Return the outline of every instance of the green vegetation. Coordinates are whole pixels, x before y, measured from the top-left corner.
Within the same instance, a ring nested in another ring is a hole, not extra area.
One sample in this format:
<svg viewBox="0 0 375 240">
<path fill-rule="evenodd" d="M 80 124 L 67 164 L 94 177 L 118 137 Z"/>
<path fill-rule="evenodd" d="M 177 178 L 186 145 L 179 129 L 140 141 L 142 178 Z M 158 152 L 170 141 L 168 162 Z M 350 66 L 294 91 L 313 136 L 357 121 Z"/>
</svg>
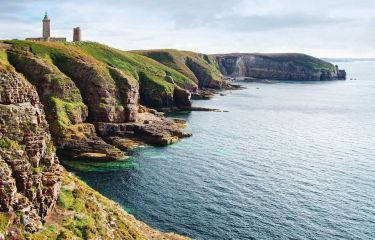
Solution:
<svg viewBox="0 0 375 240">
<path fill-rule="evenodd" d="M 140 89 L 141 87 L 142 91 L 140 91 L 140 95 L 141 99 L 147 99 L 147 104 L 156 107 L 164 107 L 162 106 L 173 104 L 167 102 L 172 100 L 173 90 L 174 89 L 173 85 L 166 82 L 160 82 L 158 78 L 159 77 L 142 72 L 139 75 Z"/>
<path fill-rule="evenodd" d="M 42 166 L 36 167 L 31 169 L 34 174 L 38 174 L 38 175 L 42 173 L 44 169 L 45 166 L 41 165 Z"/>
<path fill-rule="evenodd" d="M 90 42 L 82 42 L 75 45 L 83 49 L 92 56 L 96 59 L 109 65 L 109 66 L 117 68 L 124 72 L 133 75 L 137 79 L 139 79 L 139 74 L 142 73 L 153 76 L 151 80 L 155 84 L 160 85 L 160 89 L 165 89 L 167 92 L 169 89 L 171 84 L 165 81 L 165 79 L 167 72 L 170 73 L 171 77 L 174 79 L 175 83 L 184 88 L 194 87 L 195 85 L 193 81 L 187 77 L 174 70 L 151 59 L 134 53 L 121 51 L 98 43 Z"/>
<path fill-rule="evenodd" d="M 43 228 L 39 231 L 35 233 L 26 232 L 23 225 L 12 221 L 13 217 L 17 217 L 17 214 L 11 214 L 0 213 L 0 233 L 5 234 L 11 225 L 13 232 L 16 228 L 18 233 L 17 239 L 40 240 L 62 240 L 75 239 L 79 240 L 102 239 L 147 239 L 148 234 L 155 234 L 154 230 L 139 222 L 129 215 L 116 204 L 98 193 L 81 181 L 65 172 L 63 175 L 62 188 L 58 197 L 57 205 Z"/>
<path fill-rule="evenodd" d="M 7 52 L 5 50 L 1 49 L 1 45 L 0 47 L 0 71 L 7 70 L 11 67 L 11 66 L 8 60 Z"/>
<path fill-rule="evenodd" d="M 25 122 L 22 122 L 22 126 L 21 127 L 23 131 L 29 131 L 34 132 L 36 129 L 37 128 L 37 124 L 32 122 L 28 122 L 29 121 Z"/>
<path fill-rule="evenodd" d="M 71 214 L 59 220 L 60 237 L 63 234 L 77 237 L 80 239 L 93 239 L 99 236 L 105 239 L 109 233 L 107 226 L 108 222 L 112 222 L 112 224 L 116 226 L 113 233 L 116 239 L 140 239 L 142 238 L 138 231 L 127 224 L 127 219 L 122 216 L 122 210 L 116 208 L 112 202 L 90 188 L 83 182 L 66 174 L 63 180 L 63 185 L 59 195 L 57 205 L 60 210 L 59 211 L 71 212 Z"/>
<path fill-rule="evenodd" d="M 170 68 L 147 57 L 134 53 L 121 51 L 98 43 L 88 42 L 75 43 L 75 45 L 80 48 L 100 62 L 105 63 L 110 68 L 115 68 L 119 70 L 125 75 L 129 75 L 138 80 L 140 88 L 140 95 L 141 103 L 151 107 L 158 108 L 167 107 L 173 105 L 173 96 L 174 84 L 166 80 L 167 76 L 171 77 L 176 84 L 187 89 L 196 89 L 196 83 L 192 80 L 180 73 Z M 119 83 L 117 78 L 112 73 L 112 76 L 117 83 L 117 86 L 121 86 L 121 82 Z"/>
<path fill-rule="evenodd" d="M 4 213 L 0 213 L 0 233 L 5 233 L 7 229 L 9 224 L 10 224 L 10 220 L 11 220 L 9 216 Z"/>
<path fill-rule="evenodd" d="M 4 51 L 0 49 L 0 62 L 4 64 L 9 64 L 7 57 L 7 53 Z"/>
<path fill-rule="evenodd" d="M 0 148 L 10 150 L 17 150 L 21 149 L 21 147 L 17 141 L 14 141 L 6 137 L 2 137 L 1 139 L 0 137 Z"/>
<path fill-rule="evenodd" d="M 50 84 L 52 89 L 56 92 L 58 92 L 60 98 L 62 98 L 66 101 L 82 101 L 82 99 L 79 90 L 75 86 L 73 81 L 68 77 L 61 72 L 59 70 L 51 61 L 50 56 L 46 57 L 45 55 L 37 56 L 36 57 L 30 56 L 30 52 L 26 51 L 21 51 L 19 47 L 16 47 L 8 52 L 9 59 L 10 63 L 14 65 L 17 70 L 25 75 L 27 79 L 39 89 L 43 89 L 43 87 L 46 83 Z"/>
<path fill-rule="evenodd" d="M 118 50 L 101 44 L 91 42 L 69 43 L 56 43 L 36 42 L 12 40 L 6 42 L 12 45 L 12 53 L 31 53 L 38 58 L 53 66 L 58 68 L 56 72 L 62 74 L 50 74 L 49 76 L 54 86 L 60 87 L 62 91 L 70 92 L 71 88 L 67 88 L 65 75 L 71 78 L 80 90 L 85 100 L 89 99 L 93 101 L 102 101 L 97 103 L 87 103 L 90 110 L 95 112 L 107 112 L 111 106 L 100 104 L 101 103 L 125 107 L 126 103 L 122 103 L 121 90 L 124 86 L 124 79 L 139 81 L 141 100 L 143 104 L 154 107 L 167 107 L 173 97 L 174 84 L 166 80 L 167 75 L 171 77 L 177 85 L 187 89 L 196 89 L 197 86 L 195 82 L 182 74 L 160 63 L 142 55 Z M 96 86 L 100 86 L 110 92 L 117 91 L 112 97 L 116 99 L 116 103 L 103 99 L 92 96 Z M 80 99 L 74 98 L 75 92 L 72 97 L 61 96 L 56 96 L 67 102 L 76 102 Z M 115 71 L 121 72 L 117 75 Z M 156 101 L 158 98 L 163 100 Z M 161 104 L 152 104 L 157 102 Z"/>
<path fill-rule="evenodd" d="M 50 114 L 54 116 L 53 122 L 50 122 L 50 127 L 52 133 L 63 131 L 68 128 L 76 122 L 76 118 L 81 115 L 82 108 L 87 107 L 81 102 L 66 102 L 54 96 L 48 96 L 46 99 L 46 107 L 50 110 Z"/>
<path fill-rule="evenodd" d="M 313 72 L 324 70 L 330 71 L 334 71 L 335 70 L 335 66 L 334 65 L 330 63 L 317 58 L 315 58 L 305 54 L 259 54 L 259 56 L 275 61 L 282 62 L 287 62 L 295 66 L 303 66 L 310 70 L 315 71 Z"/>
<path fill-rule="evenodd" d="M 63 208 L 73 210 L 71 209 L 70 209 L 74 202 L 74 197 L 72 192 L 70 191 L 64 190 L 66 189 L 61 189 L 60 194 L 59 194 L 57 202 L 58 206 L 59 206 Z"/>
<path fill-rule="evenodd" d="M 164 49 L 160 50 L 136 51 L 134 52 L 151 58 L 179 72 L 185 76 L 191 79 L 200 86 L 207 87 L 211 84 L 215 86 L 220 85 L 221 79 L 221 74 L 218 69 L 218 66 L 215 60 L 211 56 L 187 51 L 182 51 L 171 49 Z"/>
<path fill-rule="evenodd" d="M 52 225 L 51 225 L 34 234 L 25 233 L 25 238 L 29 240 L 43 240 L 58 239 L 62 239 L 58 237 L 60 236 L 60 235 L 58 230 L 56 226 Z M 61 238 L 64 239 L 68 239 L 66 238 Z"/>
</svg>

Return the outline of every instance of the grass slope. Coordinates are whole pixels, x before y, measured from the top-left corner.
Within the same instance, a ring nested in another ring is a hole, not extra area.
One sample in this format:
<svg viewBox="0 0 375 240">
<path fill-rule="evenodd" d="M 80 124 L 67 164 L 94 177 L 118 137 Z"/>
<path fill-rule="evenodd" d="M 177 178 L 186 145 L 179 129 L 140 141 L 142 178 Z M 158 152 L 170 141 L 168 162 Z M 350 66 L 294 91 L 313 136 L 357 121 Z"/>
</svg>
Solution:
<svg viewBox="0 0 375 240">
<path fill-rule="evenodd" d="M 173 96 L 174 85 L 167 80 L 167 76 L 172 77 L 175 83 L 179 86 L 186 89 L 196 89 L 197 85 L 194 81 L 179 72 L 152 59 L 135 53 L 121 51 L 102 44 L 91 42 L 67 43 L 39 42 L 13 40 L 4 42 L 11 44 L 13 48 L 23 51 L 30 51 L 37 57 L 51 64 L 56 66 L 65 73 L 71 71 L 73 65 L 78 62 L 83 62 L 95 68 L 96 74 L 100 75 L 103 82 L 97 84 L 109 86 L 112 80 L 114 80 L 108 70 L 110 68 L 115 68 L 127 75 L 133 76 L 140 84 L 140 89 L 141 99 L 144 104 L 153 107 L 162 107 L 170 102 Z M 101 105 L 97 107 L 106 107 Z"/>
<path fill-rule="evenodd" d="M 134 51 L 134 53 L 140 54 L 151 58 L 169 67 L 174 69 L 189 78 L 193 80 L 202 87 L 208 87 L 211 83 L 211 85 L 215 85 L 220 84 L 221 80 L 221 74 L 219 70 L 218 71 L 218 66 L 214 58 L 208 55 L 186 51 L 181 51 L 173 49 L 163 49 L 159 50 L 152 50 Z"/>
<path fill-rule="evenodd" d="M 189 89 L 190 88 L 194 88 L 196 85 L 192 80 L 178 72 L 172 69 L 149 58 L 130 52 L 121 51 L 107 46 L 102 44 L 91 42 L 82 42 L 80 43 L 76 43 L 76 47 L 77 46 L 84 50 L 96 59 L 109 65 L 110 66 L 117 68 L 125 72 L 132 74 L 135 78 L 140 79 L 141 73 L 148 76 L 150 78 L 148 80 L 167 89 L 172 85 L 164 79 L 168 74 L 174 79 L 175 83 L 181 87 Z"/>
</svg>

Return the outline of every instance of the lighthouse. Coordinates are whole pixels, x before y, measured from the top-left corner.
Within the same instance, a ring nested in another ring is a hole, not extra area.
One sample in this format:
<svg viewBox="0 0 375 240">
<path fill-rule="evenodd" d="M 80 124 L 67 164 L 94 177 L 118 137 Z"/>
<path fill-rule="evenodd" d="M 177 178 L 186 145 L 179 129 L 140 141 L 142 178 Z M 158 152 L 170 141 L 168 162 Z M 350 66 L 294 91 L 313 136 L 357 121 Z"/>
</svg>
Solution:
<svg viewBox="0 0 375 240">
<path fill-rule="evenodd" d="M 26 38 L 26 40 L 30 41 L 34 41 L 51 42 L 66 42 L 66 38 L 60 37 L 51 37 L 51 33 L 50 20 L 46 11 L 44 17 L 42 21 L 43 25 L 42 27 L 43 27 L 42 37 L 32 38 Z"/>
<path fill-rule="evenodd" d="M 49 20 L 48 15 L 46 11 L 45 14 L 45 15 L 42 21 L 43 23 L 43 33 L 42 35 L 44 39 L 49 39 L 50 37 L 50 18 Z"/>
</svg>

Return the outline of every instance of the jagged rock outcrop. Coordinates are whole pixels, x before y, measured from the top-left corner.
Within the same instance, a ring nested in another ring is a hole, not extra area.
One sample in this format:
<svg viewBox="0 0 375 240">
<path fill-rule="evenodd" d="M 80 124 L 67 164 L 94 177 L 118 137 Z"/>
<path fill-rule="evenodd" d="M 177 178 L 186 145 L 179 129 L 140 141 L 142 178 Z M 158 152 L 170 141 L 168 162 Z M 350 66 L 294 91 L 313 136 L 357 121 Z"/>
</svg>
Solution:
<svg viewBox="0 0 375 240">
<path fill-rule="evenodd" d="M 282 80 L 311 81 L 338 80 L 347 78 L 344 70 L 339 70 L 337 66 L 319 59 L 303 54 L 224 54 L 222 55 L 214 55 L 219 65 L 220 70 L 224 76 L 236 78 L 252 78 L 259 79 Z"/>
<path fill-rule="evenodd" d="M 48 131 L 48 125 L 44 116 L 43 106 L 41 105 L 35 88 L 10 67 L 3 68 L 0 67 L 0 212 L 7 212 L 12 221 L 22 223 L 28 231 L 33 232 L 39 230 L 42 224 L 55 205 L 59 190 L 62 170 L 54 151 L 54 147 Z"/>
<path fill-rule="evenodd" d="M 98 134 L 106 140 L 115 144 L 121 142 L 121 138 L 137 138 L 147 143 L 160 146 L 174 143 L 178 141 L 179 139 L 191 136 L 191 134 L 183 131 L 187 123 L 183 120 L 169 118 L 165 118 L 162 113 L 156 112 L 155 110 L 140 106 L 139 111 L 134 122 L 118 124 L 119 123 L 108 123 L 98 122 L 97 124 Z"/>
</svg>

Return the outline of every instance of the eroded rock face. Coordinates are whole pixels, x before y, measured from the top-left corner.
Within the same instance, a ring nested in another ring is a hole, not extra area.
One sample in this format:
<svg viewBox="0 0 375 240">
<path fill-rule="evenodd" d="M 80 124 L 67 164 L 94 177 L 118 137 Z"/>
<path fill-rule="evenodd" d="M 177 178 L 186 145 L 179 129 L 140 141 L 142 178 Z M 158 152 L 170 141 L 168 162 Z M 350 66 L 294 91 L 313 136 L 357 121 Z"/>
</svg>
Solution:
<svg viewBox="0 0 375 240">
<path fill-rule="evenodd" d="M 58 66 L 61 71 L 72 79 L 80 90 L 84 101 L 87 105 L 89 109 L 89 120 L 96 122 L 123 122 L 127 118 L 125 110 L 122 103 L 117 101 L 116 97 L 121 94 L 116 87 L 116 84 L 110 75 L 109 70 L 99 64 L 99 63 L 69 58 L 67 59 L 62 59 L 56 60 L 55 64 Z"/>
<path fill-rule="evenodd" d="M 186 58 L 186 65 L 194 74 L 198 80 L 198 84 L 200 88 L 210 88 L 219 89 L 226 84 L 224 81 L 216 81 L 213 77 L 211 73 L 201 65 L 196 62 L 190 58 Z"/>
<path fill-rule="evenodd" d="M 215 55 L 219 65 L 220 70 L 223 75 L 236 78 L 239 77 L 246 77 L 258 79 L 285 80 L 308 81 L 337 80 L 343 80 L 346 78 L 346 74 L 344 70 L 339 70 L 338 67 L 324 61 L 302 54 L 227 54 L 223 55 Z"/>
<path fill-rule="evenodd" d="M 20 75 L 13 71 L 8 70 L 6 71 L 0 71 L 0 211 L 13 213 L 18 212 L 19 214 L 14 216 L 15 221 L 19 221 L 23 223 L 28 231 L 37 231 L 54 206 L 60 186 L 61 175 L 62 169 L 54 152 L 54 148 L 50 136 L 42 105 L 41 105 L 35 88 Z"/>
<path fill-rule="evenodd" d="M 51 128 L 50 130 L 59 153 L 69 158 L 88 156 L 102 160 L 114 160 L 124 158 L 124 154 L 119 150 L 105 142 L 97 135 L 93 124 L 83 122 L 88 118 L 88 108 L 84 103 L 80 91 L 74 82 L 54 65 L 34 56 L 30 51 L 10 49 L 8 52 L 9 60 L 18 71 L 25 75 L 30 82 L 35 86 L 45 108 L 46 118 L 50 124 Z M 126 120 L 132 119 L 135 111 L 131 109 L 133 104 L 137 101 L 137 86 L 126 84 L 126 79 L 118 72 L 118 77 L 123 83 L 120 89 L 129 94 L 125 96 L 124 102 L 129 102 L 127 109 L 123 110 Z M 55 124 L 63 121 L 58 117 L 66 113 L 67 111 L 68 119 L 62 124 Z"/>
<path fill-rule="evenodd" d="M 192 105 L 191 98 L 191 93 L 188 91 L 184 89 L 177 86 L 175 86 L 173 96 L 175 106 L 176 106 L 181 109 L 190 109 Z"/>
<path fill-rule="evenodd" d="M 115 80 L 118 91 L 117 94 L 118 99 L 123 103 L 124 107 L 125 122 L 130 122 L 134 121 L 136 115 L 138 110 L 139 94 L 139 85 L 137 80 L 133 77 L 124 73 L 119 70 L 115 68 L 110 68 L 109 70 L 112 77 Z"/>
</svg>

